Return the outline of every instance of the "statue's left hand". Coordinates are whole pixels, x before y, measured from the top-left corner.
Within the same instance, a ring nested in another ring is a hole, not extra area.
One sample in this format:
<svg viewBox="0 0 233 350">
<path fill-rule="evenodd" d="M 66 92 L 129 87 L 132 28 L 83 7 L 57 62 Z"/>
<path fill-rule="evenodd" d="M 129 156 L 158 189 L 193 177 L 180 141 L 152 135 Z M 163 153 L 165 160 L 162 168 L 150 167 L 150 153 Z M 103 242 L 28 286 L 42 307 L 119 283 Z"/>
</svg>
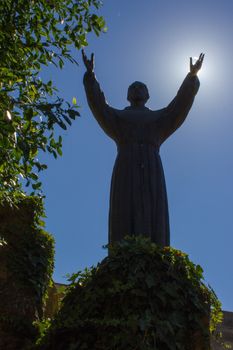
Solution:
<svg viewBox="0 0 233 350">
<path fill-rule="evenodd" d="M 199 56 L 198 60 L 193 65 L 192 57 L 190 57 L 190 74 L 193 76 L 197 75 L 198 71 L 201 69 L 205 54 L 201 53 Z"/>
<path fill-rule="evenodd" d="M 91 59 L 88 59 L 83 49 L 82 50 L 82 56 L 84 64 L 88 72 L 93 72 L 94 70 L 94 53 L 91 54 Z"/>
</svg>

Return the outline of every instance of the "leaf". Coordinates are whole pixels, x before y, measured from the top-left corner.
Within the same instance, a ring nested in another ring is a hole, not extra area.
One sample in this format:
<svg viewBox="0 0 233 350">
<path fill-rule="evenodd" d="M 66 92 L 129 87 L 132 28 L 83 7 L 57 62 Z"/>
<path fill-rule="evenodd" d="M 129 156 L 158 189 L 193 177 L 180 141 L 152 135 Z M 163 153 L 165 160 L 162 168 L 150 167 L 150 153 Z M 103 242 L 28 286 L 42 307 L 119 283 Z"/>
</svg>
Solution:
<svg viewBox="0 0 233 350">
<path fill-rule="evenodd" d="M 80 113 L 77 111 L 69 109 L 68 111 L 67 109 L 67 113 L 68 113 L 70 118 L 74 120 L 75 120 L 76 116 L 80 116 Z"/>
<path fill-rule="evenodd" d="M 34 173 L 31 173 L 30 176 L 33 180 L 37 181 L 38 179 L 38 175 Z"/>
<path fill-rule="evenodd" d="M 60 58 L 58 63 L 60 68 L 61 69 L 62 69 L 64 65 L 64 61 Z"/>
<path fill-rule="evenodd" d="M 55 159 L 57 159 L 57 154 L 53 149 L 52 153 Z"/>
<path fill-rule="evenodd" d="M 62 152 L 61 148 L 57 148 L 57 152 L 61 157 L 63 153 Z"/>
<path fill-rule="evenodd" d="M 77 102 L 76 97 L 73 97 L 72 102 L 74 105 L 77 105 Z"/>
<path fill-rule="evenodd" d="M 63 115 L 63 117 L 70 126 L 72 125 L 72 123 L 69 118 L 65 115 Z"/>
<path fill-rule="evenodd" d="M 67 127 L 65 123 L 59 119 L 58 118 L 57 123 L 62 129 L 67 130 Z"/>
<path fill-rule="evenodd" d="M 36 182 L 38 183 L 32 184 L 32 188 L 35 190 L 37 190 L 41 187 L 42 183 L 40 182 Z"/>
</svg>

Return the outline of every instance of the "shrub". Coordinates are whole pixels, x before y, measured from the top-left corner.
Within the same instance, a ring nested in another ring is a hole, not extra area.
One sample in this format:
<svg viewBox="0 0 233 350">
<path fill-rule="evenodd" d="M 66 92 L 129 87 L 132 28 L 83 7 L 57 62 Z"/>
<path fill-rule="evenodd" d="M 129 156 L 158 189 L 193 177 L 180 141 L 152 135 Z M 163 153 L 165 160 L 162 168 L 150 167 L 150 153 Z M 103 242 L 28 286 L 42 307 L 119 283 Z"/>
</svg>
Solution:
<svg viewBox="0 0 233 350">
<path fill-rule="evenodd" d="M 203 281 L 202 269 L 191 262 L 186 254 L 169 247 L 161 248 L 143 237 L 126 237 L 124 240 L 109 247 L 109 255 L 96 267 L 74 274 L 70 279 L 71 284 L 65 297 L 61 308 L 46 335 L 41 341 L 40 349 L 73 350 L 120 350 L 131 349 L 149 350 L 156 349 L 169 350 L 194 349 L 197 345 L 199 350 L 208 348 L 209 336 L 209 321 L 210 309 L 213 310 L 214 319 L 210 326 L 213 330 L 220 311 L 220 304 L 212 290 L 206 287 Z"/>
</svg>

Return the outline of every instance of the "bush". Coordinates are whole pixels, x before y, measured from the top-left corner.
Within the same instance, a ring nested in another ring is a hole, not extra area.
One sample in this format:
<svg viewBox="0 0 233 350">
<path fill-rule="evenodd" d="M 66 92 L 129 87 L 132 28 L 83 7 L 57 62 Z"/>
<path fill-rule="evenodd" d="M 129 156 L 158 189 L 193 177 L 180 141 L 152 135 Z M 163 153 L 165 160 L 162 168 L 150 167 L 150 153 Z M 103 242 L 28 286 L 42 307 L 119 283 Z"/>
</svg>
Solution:
<svg viewBox="0 0 233 350">
<path fill-rule="evenodd" d="M 109 255 L 95 268 L 74 274 L 70 279 L 71 284 L 60 310 L 44 338 L 41 340 L 39 349 L 60 350 L 127 350 L 148 350 L 157 349 L 167 350 L 196 349 L 207 349 L 209 340 L 209 316 L 211 307 L 214 317 L 210 327 L 213 329 L 219 317 L 220 305 L 214 293 L 204 285 L 201 267 L 192 263 L 186 254 L 169 247 L 161 248 L 143 237 L 127 237 L 126 239 L 109 247 Z"/>
</svg>

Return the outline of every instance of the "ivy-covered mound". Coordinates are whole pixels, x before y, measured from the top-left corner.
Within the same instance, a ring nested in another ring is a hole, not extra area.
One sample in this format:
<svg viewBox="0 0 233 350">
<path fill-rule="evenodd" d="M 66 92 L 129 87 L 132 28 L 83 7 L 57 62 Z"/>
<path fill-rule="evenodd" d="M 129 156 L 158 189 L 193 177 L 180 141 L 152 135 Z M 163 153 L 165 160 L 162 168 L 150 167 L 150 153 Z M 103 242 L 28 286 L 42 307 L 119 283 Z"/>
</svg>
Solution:
<svg viewBox="0 0 233 350">
<path fill-rule="evenodd" d="M 59 350 L 136 350 L 208 349 L 210 304 L 212 309 L 213 321 L 217 318 L 220 305 L 212 291 L 205 286 L 202 281 L 202 270 L 200 266 L 195 266 L 184 253 L 168 247 L 160 248 L 146 239 L 138 237 L 136 238 L 127 238 L 123 241 L 109 248 L 109 256 L 102 261 L 97 267 L 73 275 L 71 279 L 71 285 L 60 310 L 42 342 L 40 349 Z"/>
</svg>

